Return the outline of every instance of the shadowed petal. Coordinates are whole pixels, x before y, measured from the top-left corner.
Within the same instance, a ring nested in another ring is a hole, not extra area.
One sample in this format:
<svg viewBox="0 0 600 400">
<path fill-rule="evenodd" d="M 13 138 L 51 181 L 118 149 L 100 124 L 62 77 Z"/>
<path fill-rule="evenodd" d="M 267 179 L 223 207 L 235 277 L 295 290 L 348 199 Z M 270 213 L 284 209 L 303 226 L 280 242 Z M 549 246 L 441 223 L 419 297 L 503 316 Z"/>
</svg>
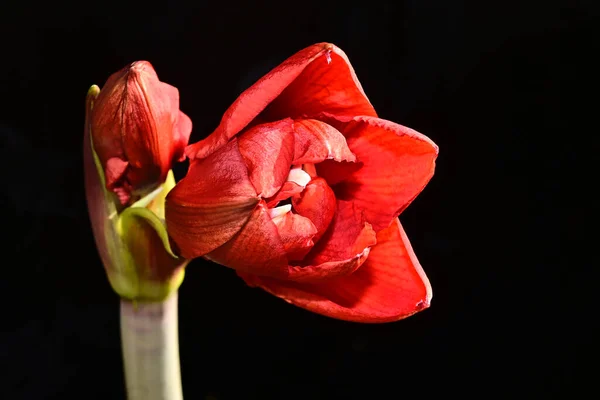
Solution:
<svg viewBox="0 0 600 400">
<path fill-rule="evenodd" d="M 317 282 L 352 273 L 367 259 L 370 247 L 376 244 L 376 235 L 370 224 L 366 222 L 361 212 L 354 206 L 352 202 L 338 201 L 335 216 L 324 236 L 319 241 L 303 261 L 303 266 L 290 266 L 288 280 L 307 282 Z"/>
<path fill-rule="evenodd" d="M 324 160 L 324 161 L 315 165 L 316 169 L 317 175 L 325 179 L 330 186 L 336 185 L 336 184 L 345 180 L 356 171 L 362 168 L 363 164 L 361 161 L 351 162 L 339 162 L 332 160 Z"/>
<path fill-rule="evenodd" d="M 312 221 L 318 232 L 314 239 L 316 243 L 325 232 L 333 218 L 336 211 L 336 200 L 335 195 L 324 179 L 319 177 L 310 181 L 307 185 L 304 191 L 296 195 L 292 199 L 292 204 L 296 212 Z"/>
<path fill-rule="evenodd" d="M 238 233 L 222 246 L 209 253 L 206 257 L 210 260 L 242 272 L 257 274 L 262 276 L 281 277 L 287 276 L 287 261 L 285 248 L 282 243 L 276 226 L 272 221 L 265 203 L 261 200 L 252 213 L 248 221 Z"/>
<path fill-rule="evenodd" d="M 335 186 L 334 190 L 338 198 L 354 201 L 357 206 L 364 211 L 367 219 L 376 231 L 386 228 L 414 199 L 422 191 L 433 175 L 438 151 L 438 147 L 427 137 L 411 129 L 389 121 L 368 117 L 354 117 L 352 118 L 332 118 L 328 121 L 343 133 L 351 150 L 363 164 L 361 168 L 353 172 L 347 179 Z"/>
<path fill-rule="evenodd" d="M 176 122 L 173 130 L 174 136 L 174 153 L 173 155 L 174 161 L 178 161 L 180 162 L 185 160 L 185 156 L 184 151 L 186 146 L 187 146 L 192 129 L 192 121 L 187 115 L 180 111 Z"/>
<path fill-rule="evenodd" d="M 366 262 L 353 274 L 339 277 L 320 284 L 299 283 L 259 277 L 247 274 L 238 274 L 251 286 L 257 286 L 278 297 L 292 304 L 326 316 L 344 320 L 367 323 L 378 323 L 394 321 L 405 318 L 430 306 L 432 295 L 430 284 L 414 253 L 406 235 L 398 220 L 388 227 L 377 234 L 377 245 L 373 247 Z"/>
<path fill-rule="evenodd" d="M 310 219 L 291 212 L 286 213 L 271 220 L 276 226 L 282 243 L 286 252 L 288 261 L 301 260 L 310 251 L 314 244 L 313 238 L 317 232 L 317 229 Z"/>
<path fill-rule="evenodd" d="M 301 193 L 305 188 L 292 181 L 286 181 L 275 195 L 265 200 L 269 208 L 275 207 L 279 201 L 285 200 L 293 196 L 293 195 Z"/>
<path fill-rule="evenodd" d="M 166 221 L 169 233 L 185 258 L 193 258 L 203 256 L 231 239 L 242 227 L 250 217 L 259 200 L 255 190 L 249 179 L 246 167 L 238 148 L 237 140 L 233 140 L 223 148 L 206 159 L 192 161 L 188 173 L 169 193 L 166 200 Z"/>
</svg>

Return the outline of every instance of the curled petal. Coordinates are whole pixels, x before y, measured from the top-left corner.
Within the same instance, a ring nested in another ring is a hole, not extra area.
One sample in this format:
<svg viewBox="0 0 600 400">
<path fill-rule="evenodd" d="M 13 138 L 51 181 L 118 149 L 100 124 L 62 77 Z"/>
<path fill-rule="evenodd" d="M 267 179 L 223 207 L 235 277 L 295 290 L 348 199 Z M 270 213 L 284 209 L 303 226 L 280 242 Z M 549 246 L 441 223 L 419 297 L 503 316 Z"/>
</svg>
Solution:
<svg viewBox="0 0 600 400">
<path fill-rule="evenodd" d="M 208 254 L 207 258 L 222 265 L 244 272 L 273 277 L 287 277 L 287 261 L 285 248 L 281 240 L 276 226 L 272 221 L 265 203 L 261 200 L 252 212 L 251 216 L 241 230 L 226 243 Z"/>
<path fill-rule="evenodd" d="M 174 161 L 178 161 L 180 162 L 185 160 L 185 156 L 184 151 L 186 146 L 187 146 L 192 129 L 192 121 L 187 115 L 180 111 L 176 122 L 174 128 L 174 150 L 173 155 Z"/>
<path fill-rule="evenodd" d="M 302 72 L 269 106 L 265 111 L 265 118 L 272 120 L 288 117 L 296 118 L 301 117 L 312 117 L 324 112 L 342 116 L 362 115 L 376 117 L 377 115 L 364 92 L 351 64 L 344 52 L 334 45 L 329 45 L 329 51 L 323 56 L 315 58 Z"/>
<path fill-rule="evenodd" d="M 364 92 L 345 53 L 334 45 L 327 43 L 319 43 L 303 49 L 286 60 L 241 94 L 225 113 L 218 127 L 209 137 L 186 148 L 186 155 L 190 158 L 204 158 L 226 143 L 231 138 L 237 134 L 264 111 L 264 121 L 274 121 L 289 117 L 298 117 L 314 115 L 323 112 L 328 112 L 338 115 L 360 115 L 377 116 Z M 265 109 L 273 101 L 272 107 Z"/>
<path fill-rule="evenodd" d="M 118 193 L 122 200 L 128 201 L 132 194 L 145 195 L 163 182 L 174 161 L 179 160 L 186 145 L 192 128 L 191 120 L 179 110 L 179 92 L 176 88 L 159 80 L 151 64 L 145 61 L 137 61 L 110 76 L 98 97 L 91 118 L 93 142 L 100 161 L 105 168 L 107 188 Z M 107 164 L 108 160 L 119 160 L 126 166 L 118 170 L 111 170 Z"/>
<path fill-rule="evenodd" d="M 343 133 L 351 150 L 364 165 L 355 171 L 346 179 L 334 188 L 337 197 L 342 199 L 353 200 L 358 207 L 364 211 L 367 219 L 377 232 L 389 226 L 390 222 L 400 214 L 424 188 L 433 175 L 438 151 L 438 147 L 427 137 L 411 129 L 392 122 L 376 118 L 366 117 L 338 118 L 334 117 L 328 121 Z"/>
<path fill-rule="evenodd" d="M 310 219 L 291 212 L 287 212 L 282 215 L 277 217 L 272 220 L 276 226 L 287 256 L 287 261 L 302 260 L 314 245 L 313 238 L 317 232 L 317 229 Z"/>
<path fill-rule="evenodd" d="M 336 211 L 336 199 L 334 193 L 323 178 L 317 178 L 310 181 L 303 192 L 292 197 L 292 205 L 297 213 L 311 220 L 318 232 L 313 241 L 318 241 L 325 232 L 333 218 Z"/>
<path fill-rule="evenodd" d="M 301 193 L 305 188 L 292 181 L 286 181 L 282 186 L 278 192 L 272 197 L 265 199 L 267 207 L 271 208 L 276 206 L 279 202 L 287 199 L 297 194 Z"/>
<path fill-rule="evenodd" d="M 323 162 L 319 163 L 315 166 L 317 175 L 325 179 L 330 186 L 336 185 L 336 184 L 345 180 L 364 165 L 361 161 L 351 162 L 339 162 L 332 160 L 324 160 Z"/>
<path fill-rule="evenodd" d="M 217 129 L 207 138 L 187 147 L 185 152 L 190 159 L 206 157 L 220 147 L 224 145 L 244 128 L 253 120 L 292 82 L 298 77 L 301 73 L 314 59 L 325 55 L 329 48 L 325 44 L 321 43 L 306 48 L 293 55 L 271 71 L 242 93 L 225 112 Z"/>
<path fill-rule="evenodd" d="M 238 148 L 237 140 L 234 139 L 223 148 L 206 159 L 192 161 L 187 175 L 169 193 L 166 200 L 166 221 L 169 233 L 184 257 L 189 258 L 203 256 L 231 239 L 242 227 L 250 217 L 259 200 L 255 190 L 249 179 L 247 170 Z"/>
<path fill-rule="evenodd" d="M 349 321 L 368 323 L 379 323 L 400 320 L 429 307 L 432 296 L 431 287 L 427 278 L 414 253 L 406 235 L 398 220 L 377 234 L 377 245 L 373 247 L 366 262 L 353 274 L 339 277 L 323 283 L 300 283 L 260 277 L 247 274 L 238 274 L 251 286 L 257 286 L 278 297 L 292 304 L 326 316 Z"/>
<path fill-rule="evenodd" d="M 376 235 L 371 226 L 364 218 L 361 212 L 354 206 L 352 202 L 338 201 L 335 216 L 328 230 L 303 261 L 304 266 L 290 266 L 288 280 L 307 282 L 318 282 L 344 275 L 350 274 L 360 267 L 369 254 L 369 248 L 376 244 Z"/>
<path fill-rule="evenodd" d="M 318 120 L 310 119 L 301 119 L 294 122 L 295 144 L 294 159 L 293 164 L 298 165 L 308 163 L 318 163 L 327 159 L 332 159 L 336 161 L 356 161 L 356 157 L 350 150 L 343 135 L 338 130 L 327 124 Z"/>
<path fill-rule="evenodd" d="M 238 137 L 239 150 L 248 168 L 251 181 L 260 197 L 267 198 L 272 196 L 279 190 L 289 174 L 294 152 L 294 134 L 292 125 L 293 121 L 289 118 L 277 122 L 258 125 L 248 130 Z"/>
</svg>

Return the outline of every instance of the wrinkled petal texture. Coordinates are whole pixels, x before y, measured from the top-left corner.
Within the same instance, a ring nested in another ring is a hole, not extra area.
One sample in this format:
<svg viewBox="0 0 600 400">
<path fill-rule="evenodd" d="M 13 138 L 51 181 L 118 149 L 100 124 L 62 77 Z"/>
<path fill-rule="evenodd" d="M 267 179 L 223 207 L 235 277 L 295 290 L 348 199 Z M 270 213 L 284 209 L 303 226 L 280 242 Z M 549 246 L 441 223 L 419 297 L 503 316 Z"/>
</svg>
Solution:
<svg viewBox="0 0 600 400">
<path fill-rule="evenodd" d="M 302 260 L 312 248 L 314 244 L 313 239 L 317 233 L 317 229 L 310 219 L 295 213 L 288 212 L 283 215 L 275 218 L 271 221 L 276 225 L 278 233 L 284 248 L 288 262 L 296 260 Z"/>
<path fill-rule="evenodd" d="M 207 138 L 187 147 L 185 152 L 190 159 L 206 157 L 221 147 L 241 131 L 263 112 L 261 119 L 270 122 L 287 118 L 303 117 L 328 112 L 337 115 L 358 115 L 377 116 L 364 92 L 346 55 L 342 50 L 329 43 L 318 43 L 302 50 L 292 56 L 275 68 L 240 95 L 225 113 L 217 129 Z"/>
<path fill-rule="evenodd" d="M 279 280 L 237 272 L 250 286 L 258 286 L 270 293 L 295 305 L 326 316 L 355 322 L 378 323 L 400 320 L 429 307 L 432 295 L 430 284 L 415 255 L 400 222 L 397 220 L 388 227 L 377 234 L 377 245 L 373 247 L 367 260 L 356 272 L 320 283 L 303 283 Z"/>
<path fill-rule="evenodd" d="M 241 271 L 251 271 L 262 276 L 267 276 L 285 278 L 287 274 L 287 264 L 286 253 L 275 225 L 272 221 L 265 203 L 261 201 L 253 211 L 248 223 L 229 241 L 224 245 L 217 248 L 206 257 L 211 260 L 228 267 Z"/>
<path fill-rule="evenodd" d="M 250 179 L 259 195 L 265 199 L 276 194 L 286 180 L 294 154 L 294 139 L 293 122 L 290 118 L 280 121 L 258 125 L 248 130 L 238 138 L 240 152 L 248 168 L 250 175 Z"/>
<path fill-rule="evenodd" d="M 438 151 L 438 147 L 427 137 L 411 129 L 395 123 L 377 118 L 365 117 L 337 118 L 333 117 L 327 120 L 343 133 L 351 150 L 363 164 L 362 166 L 334 188 L 337 198 L 354 201 L 357 207 L 364 210 L 367 219 L 376 231 L 386 228 L 414 199 L 422 191 L 433 175 Z"/>
<path fill-rule="evenodd" d="M 193 258 L 205 255 L 231 239 L 242 227 L 250 217 L 259 201 L 257 194 L 249 178 L 247 169 L 239 150 L 237 140 L 234 139 L 218 152 L 205 159 L 191 161 L 187 175 L 167 194 L 165 214 L 169 234 L 185 258 Z"/>
<path fill-rule="evenodd" d="M 180 161 L 191 132 L 192 126 L 191 120 L 179 110 L 179 91 L 174 87 L 160 81 L 150 63 L 143 61 L 138 61 L 110 76 L 100 93 L 92 114 L 92 134 L 97 153 L 105 170 L 108 188 L 118 193 L 124 191 L 124 195 L 129 195 L 131 191 L 144 190 L 155 187 L 164 180 L 174 161 Z"/>
</svg>

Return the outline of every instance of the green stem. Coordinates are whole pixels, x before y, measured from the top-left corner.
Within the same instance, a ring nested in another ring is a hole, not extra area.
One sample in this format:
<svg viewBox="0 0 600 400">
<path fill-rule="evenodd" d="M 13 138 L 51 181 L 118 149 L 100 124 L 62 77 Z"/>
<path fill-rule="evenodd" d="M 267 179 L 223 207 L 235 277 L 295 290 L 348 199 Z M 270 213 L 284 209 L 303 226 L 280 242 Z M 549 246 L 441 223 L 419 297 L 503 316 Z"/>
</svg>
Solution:
<svg viewBox="0 0 600 400">
<path fill-rule="evenodd" d="M 121 323 L 121 337 L 127 393 L 128 400 L 183 400 L 181 384 L 179 357 L 177 303 L 177 291 L 162 302 L 146 303 L 134 303 L 122 298 L 120 307 Z"/>
</svg>

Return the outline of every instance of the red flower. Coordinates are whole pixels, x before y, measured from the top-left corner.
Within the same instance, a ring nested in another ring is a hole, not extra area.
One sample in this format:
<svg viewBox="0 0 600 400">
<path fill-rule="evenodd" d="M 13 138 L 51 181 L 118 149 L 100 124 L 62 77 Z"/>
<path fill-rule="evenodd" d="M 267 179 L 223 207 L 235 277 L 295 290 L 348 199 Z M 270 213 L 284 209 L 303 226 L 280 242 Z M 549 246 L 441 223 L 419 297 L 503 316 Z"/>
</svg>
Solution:
<svg viewBox="0 0 600 400">
<path fill-rule="evenodd" d="M 438 148 L 430 139 L 411 129 L 378 118 L 343 51 L 330 44 L 322 43 L 308 47 L 289 58 L 243 93 L 226 112 L 218 128 L 207 138 L 185 148 L 191 163 L 187 176 L 168 194 L 166 206 L 167 230 L 185 258 L 202 256 L 232 268 L 251 286 L 257 286 L 293 304 L 324 315 L 358 322 L 383 322 L 401 319 L 429 306 L 432 291 L 397 217 L 425 186 L 433 174 Z"/>
<path fill-rule="evenodd" d="M 176 88 L 159 80 L 151 64 L 145 61 L 137 61 L 110 76 L 96 100 L 91 117 L 91 129 L 94 148 L 105 171 L 107 188 L 117 194 L 122 204 L 128 203 L 131 197 L 143 196 L 164 182 L 174 161 L 181 161 L 185 158 L 183 151 L 188 142 L 192 127 L 191 121 L 179 108 L 179 93 Z"/>
</svg>

